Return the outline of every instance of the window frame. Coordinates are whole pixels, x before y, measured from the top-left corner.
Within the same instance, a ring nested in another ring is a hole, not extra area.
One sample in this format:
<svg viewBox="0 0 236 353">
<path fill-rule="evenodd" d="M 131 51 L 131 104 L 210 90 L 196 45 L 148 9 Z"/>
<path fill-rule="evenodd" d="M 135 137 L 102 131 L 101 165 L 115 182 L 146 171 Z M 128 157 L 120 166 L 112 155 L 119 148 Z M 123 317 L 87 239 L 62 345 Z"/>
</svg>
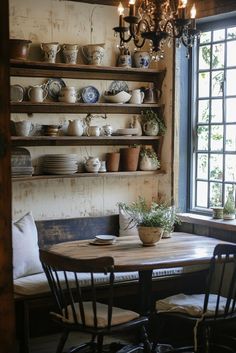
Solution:
<svg viewBox="0 0 236 353">
<path fill-rule="evenodd" d="M 196 153 L 194 152 L 195 140 L 193 140 L 197 138 L 196 134 L 197 102 L 196 98 L 198 98 L 196 92 L 198 92 L 198 88 L 197 83 L 192 77 L 196 77 L 198 66 L 198 49 L 197 42 L 191 52 L 190 59 L 188 65 L 188 76 L 189 80 L 188 85 L 190 89 L 188 102 L 189 102 L 188 116 L 191 118 L 187 120 L 189 126 L 188 131 L 189 134 L 187 142 L 189 147 L 186 153 L 188 155 L 187 168 L 187 174 L 188 172 L 187 181 L 187 203 L 185 211 L 193 213 L 206 214 L 210 214 L 210 208 L 205 208 L 197 207 L 194 205 L 196 190 Z M 227 15 L 219 16 L 215 17 L 210 20 L 204 19 L 201 21 L 199 21 L 197 28 L 202 31 L 209 30 L 215 30 L 221 27 L 227 25 L 227 27 L 236 26 L 236 19 L 235 12 L 232 16 L 232 13 Z M 210 194 L 210 190 L 208 190 L 208 203 L 209 201 Z M 209 154 L 209 148 L 206 153 Z M 210 68 L 211 73 L 213 68 Z M 222 153 L 224 155 L 224 148 Z M 181 171 L 180 173 L 180 180 L 181 178 Z M 209 184 L 209 180 L 208 178 L 208 186 Z M 225 182 L 222 180 L 222 184 Z M 222 142 L 225 144 L 225 141 Z M 224 191 L 223 196 L 224 198 Z M 208 167 L 209 170 L 209 164 Z"/>
</svg>

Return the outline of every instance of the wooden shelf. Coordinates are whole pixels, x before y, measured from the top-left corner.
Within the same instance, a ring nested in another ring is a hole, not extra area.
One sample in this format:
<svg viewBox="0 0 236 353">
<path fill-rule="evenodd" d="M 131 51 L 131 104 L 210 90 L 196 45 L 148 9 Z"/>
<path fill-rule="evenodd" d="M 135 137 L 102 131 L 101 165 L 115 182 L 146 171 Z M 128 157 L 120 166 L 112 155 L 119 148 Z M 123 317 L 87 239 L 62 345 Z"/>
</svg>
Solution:
<svg viewBox="0 0 236 353">
<path fill-rule="evenodd" d="M 23 61 L 11 59 L 10 64 L 10 76 L 33 77 L 39 77 L 52 78 L 56 77 L 63 78 L 82 79 L 101 80 L 119 80 L 145 82 L 155 82 L 157 88 L 161 90 L 162 83 L 165 76 L 166 70 L 147 69 L 114 67 L 106 66 L 80 65 L 71 65 L 63 63 L 54 63 L 56 64 L 34 61 Z"/>
<path fill-rule="evenodd" d="M 11 113 L 26 113 L 30 114 L 35 113 L 75 113 L 73 114 L 80 113 L 115 113 L 136 114 L 141 113 L 141 111 L 145 109 L 155 108 L 159 108 L 162 106 L 159 104 L 139 104 L 141 105 L 129 104 L 93 103 L 94 104 L 80 103 L 72 103 L 72 104 L 60 102 L 31 103 L 27 101 L 28 102 L 11 103 Z"/>
<path fill-rule="evenodd" d="M 84 136 L 79 137 L 73 136 L 58 136 L 54 137 L 48 136 L 36 136 L 24 137 L 12 136 L 11 138 L 13 146 L 17 147 L 18 146 L 81 146 L 94 145 L 92 146 L 98 145 L 102 146 L 103 145 L 119 145 L 142 144 L 153 144 L 157 143 L 162 142 L 163 136 L 98 136 L 100 137 L 90 136 L 92 137 Z"/>
<path fill-rule="evenodd" d="M 124 177 L 145 176 L 153 176 L 158 175 L 165 174 L 163 170 L 159 170 L 155 171 L 146 171 L 126 172 L 115 172 L 95 173 L 81 173 L 57 175 L 39 175 L 16 177 L 12 177 L 12 182 L 18 182 L 31 181 L 40 180 L 51 179 L 70 178 L 97 177 L 103 177 L 101 178 L 108 177 L 120 177 L 124 176 Z"/>
</svg>

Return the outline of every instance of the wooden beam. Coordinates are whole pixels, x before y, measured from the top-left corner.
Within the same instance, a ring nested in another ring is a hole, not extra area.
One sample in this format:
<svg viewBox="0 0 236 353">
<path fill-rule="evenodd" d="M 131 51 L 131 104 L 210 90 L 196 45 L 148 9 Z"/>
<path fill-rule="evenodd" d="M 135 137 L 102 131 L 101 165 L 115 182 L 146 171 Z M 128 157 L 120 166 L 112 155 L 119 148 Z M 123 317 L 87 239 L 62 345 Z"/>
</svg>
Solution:
<svg viewBox="0 0 236 353">
<path fill-rule="evenodd" d="M 11 189 L 10 166 L 10 133 L 9 129 L 10 125 L 9 106 L 9 47 L 9 15 L 8 11 L 9 5 L 8 0 L 1 0 L 0 23 L 0 93 L 0 178 L 0 259 L 0 300 L 1 304 L 0 309 L 0 347 L 1 352 L 7 352 L 11 353 L 15 351 L 15 327 L 13 297 L 12 260 L 11 220 Z"/>
</svg>

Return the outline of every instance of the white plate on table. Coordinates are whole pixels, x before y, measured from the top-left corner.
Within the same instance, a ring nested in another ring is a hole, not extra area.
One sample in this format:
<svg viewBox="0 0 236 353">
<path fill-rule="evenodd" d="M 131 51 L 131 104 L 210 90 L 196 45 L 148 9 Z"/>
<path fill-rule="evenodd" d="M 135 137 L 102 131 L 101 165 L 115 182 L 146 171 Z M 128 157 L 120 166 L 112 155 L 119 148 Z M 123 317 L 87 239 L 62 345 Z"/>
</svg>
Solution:
<svg viewBox="0 0 236 353">
<path fill-rule="evenodd" d="M 111 245 L 115 243 L 117 237 L 112 235 L 96 235 L 94 239 L 90 241 L 90 244 L 95 245 Z"/>
</svg>

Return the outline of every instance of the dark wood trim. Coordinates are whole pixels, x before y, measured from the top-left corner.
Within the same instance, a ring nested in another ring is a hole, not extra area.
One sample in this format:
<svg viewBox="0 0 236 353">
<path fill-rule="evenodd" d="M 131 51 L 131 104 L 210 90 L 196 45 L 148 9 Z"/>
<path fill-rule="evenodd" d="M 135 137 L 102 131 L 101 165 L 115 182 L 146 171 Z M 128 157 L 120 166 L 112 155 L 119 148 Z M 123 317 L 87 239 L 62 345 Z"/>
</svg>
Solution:
<svg viewBox="0 0 236 353">
<path fill-rule="evenodd" d="M 8 9 L 9 7 L 8 0 L 1 1 L 0 22 L 0 93 L 0 179 L 0 260 L 0 300 L 1 304 L 0 309 L 0 350 L 3 352 L 15 352 L 15 323 L 14 312 L 13 291 L 12 268 L 12 251 L 11 228 L 11 189 L 10 166 L 10 128 L 9 103 L 9 60 L 8 56 L 9 50 L 9 14 Z"/>
<path fill-rule="evenodd" d="M 63 63 L 57 63 L 53 64 L 39 61 L 23 61 L 11 59 L 11 67 L 10 72 L 11 76 L 36 77 L 59 77 L 79 79 L 90 79 L 97 80 L 95 79 L 105 80 L 109 79 L 116 80 L 123 79 L 127 81 L 136 81 L 149 82 L 158 81 L 161 89 L 161 86 L 167 70 L 148 69 L 132 68 L 128 68 L 105 66 L 81 65 L 82 64 L 70 65 Z"/>
<path fill-rule="evenodd" d="M 75 103 L 53 102 L 39 103 L 39 104 L 28 102 L 21 102 L 17 103 L 11 103 L 11 113 L 26 113 L 30 114 L 35 113 L 88 113 L 115 113 L 136 114 L 140 114 L 142 110 L 147 109 L 153 108 L 153 109 L 162 107 L 158 104 L 142 104 L 138 105 L 130 104 L 104 103 L 95 103 L 91 104 L 83 103 Z"/>
</svg>

